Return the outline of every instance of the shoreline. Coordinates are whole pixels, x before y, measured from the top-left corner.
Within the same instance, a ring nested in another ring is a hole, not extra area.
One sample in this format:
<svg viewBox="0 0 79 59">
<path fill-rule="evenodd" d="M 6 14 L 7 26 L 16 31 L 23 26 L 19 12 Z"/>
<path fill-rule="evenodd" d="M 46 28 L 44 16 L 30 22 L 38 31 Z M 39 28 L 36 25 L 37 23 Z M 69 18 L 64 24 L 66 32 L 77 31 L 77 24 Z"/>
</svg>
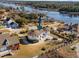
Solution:
<svg viewBox="0 0 79 59">
<path fill-rule="evenodd" d="M 58 11 L 62 14 L 66 14 L 73 15 L 79 15 L 79 12 L 72 12 L 62 11 Z"/>
</svg>

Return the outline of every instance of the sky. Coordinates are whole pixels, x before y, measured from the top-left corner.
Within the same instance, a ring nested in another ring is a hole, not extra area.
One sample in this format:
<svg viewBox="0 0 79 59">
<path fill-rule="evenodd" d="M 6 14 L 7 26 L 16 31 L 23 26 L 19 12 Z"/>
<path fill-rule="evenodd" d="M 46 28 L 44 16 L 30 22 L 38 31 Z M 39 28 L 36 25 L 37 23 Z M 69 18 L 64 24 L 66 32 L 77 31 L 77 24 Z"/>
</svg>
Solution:
<svg viewBox="0 0 79 59">
<path fill-rule="evenodd" d="M 19 1 L 79 1 L 79 0 L 16 0 Z"/>
</svg>

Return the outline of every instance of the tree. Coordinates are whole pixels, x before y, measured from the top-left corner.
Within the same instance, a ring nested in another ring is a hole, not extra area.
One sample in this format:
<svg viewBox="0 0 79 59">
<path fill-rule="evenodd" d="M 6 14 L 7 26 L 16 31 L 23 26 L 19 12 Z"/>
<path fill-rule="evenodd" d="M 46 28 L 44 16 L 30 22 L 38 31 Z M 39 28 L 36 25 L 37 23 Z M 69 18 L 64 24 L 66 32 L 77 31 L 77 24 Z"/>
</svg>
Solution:
<svg viewBox="0 0 79 59">
<path fill-rule="evenodd" d="M 38 17 L 38 15 L 33 13 L 29 14 L 20 13 L 19 16 L 30 20 L 35 19 L 39 18 Z"/>
<path fill-rule="evenodd" d="M 20 18 L 22 19 L 15 19 L 15 22 L 19 24 L 19 27 L 22 27 L 23 25 L 28 23 L 27 20 L 27 19 Z"/>
</svg>

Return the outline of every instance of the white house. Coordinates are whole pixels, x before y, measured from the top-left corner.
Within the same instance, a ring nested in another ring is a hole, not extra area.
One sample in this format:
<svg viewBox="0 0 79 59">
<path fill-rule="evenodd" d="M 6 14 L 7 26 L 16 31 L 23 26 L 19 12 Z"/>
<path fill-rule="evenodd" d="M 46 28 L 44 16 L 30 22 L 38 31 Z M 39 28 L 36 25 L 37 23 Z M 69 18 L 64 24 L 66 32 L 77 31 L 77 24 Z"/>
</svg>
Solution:
<svg viewBox="0 0 79 59">
<path fill-rule="evenodd" d="M 54 38 L 51 36 L 49 31 L 46 31 L 42 29 L 43 30 L 33 30 L 28 33 L 28 39 L 33 40 L 39 40 L 37 41 L 41 40 L 44 40 L 49 39 L 49 40 Z"/>
</svg>

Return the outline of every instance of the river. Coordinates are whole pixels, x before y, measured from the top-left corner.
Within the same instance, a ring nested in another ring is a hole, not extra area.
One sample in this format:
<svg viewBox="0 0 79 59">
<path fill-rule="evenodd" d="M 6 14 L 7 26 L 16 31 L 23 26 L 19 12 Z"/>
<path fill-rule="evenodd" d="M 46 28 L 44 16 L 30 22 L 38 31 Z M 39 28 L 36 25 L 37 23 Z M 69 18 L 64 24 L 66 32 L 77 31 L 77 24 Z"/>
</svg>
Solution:
<svg viewBox="0 0 79 59">
<path fill-rule="evenodd" d="M 53 18 L 57 20 L 64 21 L 66 23 L 70 24 L 72 21 L 72 24 L 74 24 L 78 23 L 79 25 L 79 16 L 75 17 L 73 16 L 71 17 L 65 14 L 60 14 L 59 12 L 55 11 L 49 11 L 43 10 L 35 9 L 29 6 L 24 6 L 25 10 L 26 11 L 33 12 L 46 13 L 47 16 L 51 18 Z M 20 6 L 13 4 L 4 3 L 0 3 L 2 5 L 6 6 L 7 7 L 11 7 L 15 8 L 20 7 Z"/>
</svg>

